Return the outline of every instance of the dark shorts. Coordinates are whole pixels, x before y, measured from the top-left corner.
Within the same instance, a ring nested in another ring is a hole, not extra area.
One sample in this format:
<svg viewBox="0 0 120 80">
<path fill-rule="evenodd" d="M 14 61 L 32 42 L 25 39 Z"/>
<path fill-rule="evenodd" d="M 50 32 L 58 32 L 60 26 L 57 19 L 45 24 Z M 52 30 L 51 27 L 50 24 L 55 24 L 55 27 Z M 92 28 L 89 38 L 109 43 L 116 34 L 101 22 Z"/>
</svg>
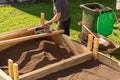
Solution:
<svg viewBox="0 0 120 80">
<path fill-rule="evenodd" d="M 70 33 L 70 25 L 71 19 L 69 19 L 63 22 L 59 22 L 58 25 L 58 30 L 62 30 L 60 29 L 64 30 L 64 34 L 68 35 L 69 37 Z"/>
</svg>

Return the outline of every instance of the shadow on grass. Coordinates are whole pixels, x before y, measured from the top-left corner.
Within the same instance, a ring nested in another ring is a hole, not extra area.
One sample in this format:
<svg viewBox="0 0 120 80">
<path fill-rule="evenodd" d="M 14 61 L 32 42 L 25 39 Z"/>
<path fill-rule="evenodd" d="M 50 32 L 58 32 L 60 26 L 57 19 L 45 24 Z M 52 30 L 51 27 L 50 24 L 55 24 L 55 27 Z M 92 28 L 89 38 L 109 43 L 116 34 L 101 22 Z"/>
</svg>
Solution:
<svg viewBox="0 0 120 80">
<path fill-rule="evenodd" d="M 16 4 L 11 6 L 14 7 L 22 11 L 32 15 L 35 16 L 40 17 L 40 13 L 43 12 L 45 13 L 45 19 L 47 20 L 51 19 L 51 15 L 53 15 L 52 10 L 51 6 L 52 8 L 52 2 L 48 1 L 42 2 L 39 1 L 38 3 L 38 1 L 33 3 L 29 3 L 23 4 L 25 3 L 21 4 Z"/>
<path fill-rule="evenodd" d="M 116 58 L 114 59 L 120 60 L 120 48 L 119 48 L 117 49 L 116 49 L 114 53 L 111 53 L 111 57 Z"/>
<path fill-rule="evenodd" d="M 49 20 L 54 16 L 53 11 L 53 5 L 51 1 L 52 0 L 47 0 L 49 1 L 41 1 L 43 2 L 39 1 L 38 1 L 34 3 L 26 4 L 12 5 L 12 7 L 13 7 L 27 13 L 37 17 L 40 17 L 40 13 L 43 12 L 45 13 L 45 20 Z M 81 19 L 82 17 L 82 11 L 79 6 L 81 3 L 84 3 L 79 1 L 74 1 L 70 0 L 69 3 L 70 1 L 69 7 L 70 5 L 70 11 L 72 20 L 71 18 L 71 29 L 78 31 L 82 30 L 80 29 L 82 28 L 78 26 L 77 22 L 83 20 Z"/>
<path fill-rule="evenodd" d="M 21 6 L 17 5 L 14 5 L 12 6 L 27 13 L 35 16 L 40 17 L 40 13 L 43 12 L 44 12 L 46 16 L 45 17 L 46 20 L 50 20 L 53 16 L 53 13 L 52 4 L 51 0 L 46 0 L 41 2 L 40 0 L 37 0 L 37 2 L 29 4 L 22 4 Z M 78 26 L 77 22 L 82 20 L 82 9 L 80 8 L 80 4 L 87 3 L 101 2 L 101 3 L 106 5 L 107 4 L 103 3 L 107 1 L 108 2 L 107 0 L 103 1 L 101 0 L 97 1 L 99 0 L 79 0 L 73 1 L 75 0 L 69 0 L 69 3 L 71 15 L 72 20 L 71 18 L 71 29 L 78 31 L 81 31 L 81 27 L 79 26 Z M 113 1 L 109 1 L 109 4 L 114 3 L 112 2 L 116 3 Z"/>
<path fill-rule="evenodd" d="M 115 26 L 114 27 L 115 30 L 120 28 Z"/>
</svg>

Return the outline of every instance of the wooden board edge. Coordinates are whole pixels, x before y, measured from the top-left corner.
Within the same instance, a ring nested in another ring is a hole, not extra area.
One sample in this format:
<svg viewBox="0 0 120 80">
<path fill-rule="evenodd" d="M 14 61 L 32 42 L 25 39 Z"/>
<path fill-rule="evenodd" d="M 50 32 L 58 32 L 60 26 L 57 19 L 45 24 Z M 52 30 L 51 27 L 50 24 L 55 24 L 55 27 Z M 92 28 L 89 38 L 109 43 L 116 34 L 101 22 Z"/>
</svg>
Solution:
<svg viewBox="0 0 120 80">
<path fill-rule="evenodd" d="M 65 31 L 62 30 L 58 30 L 60 31 L 55 31 L 51 33 L 46 33 L 33 35 L 22 37 L 12 39 L 1 41 L 0 40 L 0 45 L 4 45 L 9 44 L 21 42 L 33 39 L 37 39 L 38 38 L 51 36 L 63 33 Z"/>
<path fill-rule="evenodd" d="M 47 66 L 33 71 L 19 76 L 19 79 L 22 80 L 31 80 L 29 79 L 35 80 L 43 77 L 52 73 L 65 69 L 75 66 L 84 62 L 91 59 L 92 57 L 92 53 L 83 53 L 81 54 L 76 56 L 70 57 L 72 58 L 66 59 L 61 61 Z"/>
<path fill-rule="evenodd" d="M 5 72 L 0 69 L 0 80 L 14 80 L 10 78 Z"/>
<path fill-rule="evenodd" d="M 18 29 L 11 31 L 3 33 L 0 34 L 0 36 L 5 36 L 10 34 L 14 34 L 20 32 L 28 31 L 29 30 L 33 30 L 36 26 L 40 26 L 38 25 L 35 25 L 31 26 L 23 28 Z"/>
<path fill-rule="evenodd" d="M 13 46 L 17 44 L 18 43 L 11 43 L 13 44 L 4 45 L 0 45 L 0 51 L 1 51 L 8 48 Z"/>
<path fill-rule="evenodd" d="M 79 55 L 79 49 L 78 51 L 75 45 L 72 40 L 71 40 L 69 36 L 62 34 L 61 36 L 63 37 L 61 37 L 65 42 L 63 43 L 67 43 L 66 44 L 71 51 L 72 51 L 77 55 Z"/>
<path fill-rule="evenodd" d="M 120 72 L 120 66 L 119 62 L 114 60 L 106 55 L 100 52 L 98 52 L 98 60 L 104 64 L 110 67 L 111 67 L 116 70 Z"/>
</svg>

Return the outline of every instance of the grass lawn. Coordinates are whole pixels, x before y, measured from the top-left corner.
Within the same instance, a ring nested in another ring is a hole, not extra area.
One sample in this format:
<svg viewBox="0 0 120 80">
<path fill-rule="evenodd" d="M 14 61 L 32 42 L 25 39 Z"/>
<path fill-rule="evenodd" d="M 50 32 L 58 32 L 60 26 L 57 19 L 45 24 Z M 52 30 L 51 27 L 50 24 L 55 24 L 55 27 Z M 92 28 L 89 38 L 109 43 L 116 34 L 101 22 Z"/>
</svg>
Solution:
<svg viewBox="0 0 120 80">
<path fill-rule="evenodd" d="M 43 12 L 44 12 L 46 16 L 45 17 L 46 21 L 50 20 L 53 17 L 52 2 L 48 1 L 49 2 L 38 2 L 31 4 L 14 5 L 13 6 L 1 7 L 0 10 L 0 33 L 4 33 L 10 31 L 16 30 L 18 29 L 27 27 L 35 25 L 40 24 L 40 13 Z M 78 37 L 79 32 L 80 34 L 81 28 L 81 27 L 77 25 L 77 22 L 82 20 L 82 9 L 78 6 L 83 3 L 83 0 L 69 0 L 70 4 L 69 3 L 70 7 L 71 15 L 72 19 L 71 26 L 71 33 L 70 33 L 72 38 L 76 39 L 74 40 L 79 40 Z M 108 6 L 113 9 L 113 10 L 117 16 L 119 19 L 120 17 L 120 11 L 116 11 L 115 6 L 116 1 L 114 0 L 109 0 L 111 1 L 105 0 L 86 0 L 86 2 L 84 3 L 98 2 L 107 6 Z M 115 37 L 112 33 L 109 37 L 108 35 L 108 38 L 118 43 L 119 45 L 120 43 L 120 32 L 119 28 L 120 26 L 120 22 L 115 22 L 114 28 L 113 32 L 116 32 L 116 36 Z M 115 57 L 116 55 L 119 56 L 117 59 L 119 58 L 120 60 L 120 50 L 119 48 L 118 51 L 117 50 Z M 52 26 L 53 28 L 57 28 L 55 27 L 58 25 L 54 24 Z"/>
</svg>

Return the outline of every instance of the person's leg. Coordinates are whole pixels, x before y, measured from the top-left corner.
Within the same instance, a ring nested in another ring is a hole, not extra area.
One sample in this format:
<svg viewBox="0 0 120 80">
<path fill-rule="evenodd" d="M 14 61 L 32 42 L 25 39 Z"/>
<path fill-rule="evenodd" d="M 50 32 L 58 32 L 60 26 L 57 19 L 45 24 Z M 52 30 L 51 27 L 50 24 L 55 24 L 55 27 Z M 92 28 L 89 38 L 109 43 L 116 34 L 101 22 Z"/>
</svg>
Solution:
<svg viewBox="0 0 120 80">
<path fill-rule="evenodd" d="M 64 30 L 64 34 L 68 35 L 69 37 L 70 33 L 70 24 L 71 20 L 70 19 L 64 22 L 59 22 L 58 24 L 58 28 L 59 30 L 62 29 Z"/>
</svg>

